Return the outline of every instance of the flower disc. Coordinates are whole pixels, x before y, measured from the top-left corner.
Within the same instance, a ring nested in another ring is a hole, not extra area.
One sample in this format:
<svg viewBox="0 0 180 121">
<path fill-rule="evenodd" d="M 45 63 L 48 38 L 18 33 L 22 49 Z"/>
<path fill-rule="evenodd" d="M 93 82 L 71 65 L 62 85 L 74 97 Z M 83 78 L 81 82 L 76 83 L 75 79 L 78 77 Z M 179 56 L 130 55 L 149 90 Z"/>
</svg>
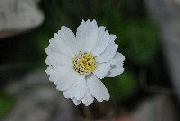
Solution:
<svg viewBox="0 0 180 121">
<path fill-rule="evenodd" d="M 86 75 L 86 76 L 90 74 L 92 72 L 97 68 L 97 63 L 95 59 L 95 57 L 93 57 L 90 53 L 86 52 L 81 52 L 77 55 L 76 55 L 73 61 L 73 67 L 75 71 L 76 71 L 81 75 Z"/>
</svg>

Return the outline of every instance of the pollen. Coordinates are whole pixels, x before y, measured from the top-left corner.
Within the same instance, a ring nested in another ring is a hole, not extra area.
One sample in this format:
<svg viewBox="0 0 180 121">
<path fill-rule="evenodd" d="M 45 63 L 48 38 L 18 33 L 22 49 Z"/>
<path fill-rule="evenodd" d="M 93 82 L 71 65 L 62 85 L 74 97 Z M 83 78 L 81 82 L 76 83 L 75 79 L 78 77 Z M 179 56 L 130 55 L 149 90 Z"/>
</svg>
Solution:
<svg viewBox="0 0 180 121">
<path fill-rule="evenodd" d="M 80 75 L 84 75 L 86 76 L 90 74 L 95 70 L 96 70 L 97 66 L 97 61 L 96 63 L 95 57 L 93 57 L 90 53 L 86 52 L 81 52 L 75 56 L 73 60 L 73 66 L 74 70 L 80 74 Z"/>
</svg>

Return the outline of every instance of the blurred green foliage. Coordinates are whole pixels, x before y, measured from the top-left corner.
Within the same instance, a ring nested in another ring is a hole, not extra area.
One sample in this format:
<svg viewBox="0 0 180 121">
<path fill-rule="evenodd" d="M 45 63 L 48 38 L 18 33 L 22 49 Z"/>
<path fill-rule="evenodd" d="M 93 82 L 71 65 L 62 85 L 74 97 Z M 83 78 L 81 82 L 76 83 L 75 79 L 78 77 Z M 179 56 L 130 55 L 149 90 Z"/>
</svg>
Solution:
<svg viewBox="0 0 180 121">
<path fill-rule="evenodd" d="M 13 107 L 14 103 L 14 102 L 13 98 L 9 95 L 5 93 L 0 93 L 0 118 L 1 118 L 9 113 L 9 110 L 10 112 Z"/>
<path fill-rule="evenodd" d="M 129 0 L 75 0 L 41 0 L 40 7 L 44 10 L 46 19 L 42 26 L 29 32 L 23 36 L 19 37 L 22 46 L 19 47 L 17 53 L 21 53 L 19 58 L 18 56 L 19 61 L 24 62 L 33 63 L 33 65 L 40 67 L 45 67 L 44 61 L 46 56 L 44 50 L 48 45 L 48 40 L 53 37 L 53 33 L 57 32 L 61 26 L 66 26 L 70 28 L 75 32 L 77 27 L 79 26 L 82 19 L 96 19 L 99 25 L 105 26 L 110 33 L 117 35 L 116 43 L 119 45 L 118 51 L 126 56 L 126 61 L 131 63 L 125 63 L 125 68 L 129 71 L 115 78 L 108 78 L 104 79 L 104 82 L 110 91 L 111 95 L 111 100 L 116 101 L 121 101 L 127 99 L 138 91 L 138 77 L 133 75 L 132 73 L 138 73 L 138 69 L 151 64 L 158 51 L 159 47 L 159 43 L 158 32 L 155 26 L 151 20 L 144 14 L 138 11 L 144 11 L 142 5 L 133 11 L 129 10 L 128 3 Z M 139 5 L 137 2 L 134 6 Z M 141 1 L 137 0 L 135 1 Z"/>
<path fill-rule="evenodd" d="M 125 26 L 120 36 L 122 41 L 122 43 L 124 43 L 126 51 L 126 57 L 127 57 L 133 62 L 136 64 L 141 65 L 145 64 L 146 65 L 150 63 L 152 63 L 154 57 L 157 52 L 158 48 L 158 34 L 157 30 L 153 24 L 150 20 L 142 19 L 136 19 L 138 20 L 133 20 L 127 21 Z"/>
<path fill-rule="evenodd" d="M 98 23 L 100 23 L 100 25 L 106 26 L 110 32 L 114 34 L 118 37 L 116 41 L 118 43 L 119 47 L 119 52 L 123 52 L 129 60 L 131 60 L 135 65 L 139 65 L 148 64 L 152 62 L 154 56 L 157 52 L 159 44 L 158 37 L 158 32 L 155 26 L 152 22 L 152 21 L 148 19 L 144 16 L 140 17 L 128 17 L 123 14 L 125 10 L 123 9 L 125 5 L 126 2 L 123 0 L 119 1 L 115 1 L 105 0 L 107 2 L 103 2 L 99 0 L 95 2 L 93 0 L 92 14 L 93 18 L 97 18 Z"/>
<path fill-rule="evenodd" d="M 135 76 L 132 74 L 128 72 L 124 72 L 124 73 L 116 77 L 111 78 L 107 78 L 103 79 L 103 81 L 107 87 L 109 91 L 111 97 L 109 98 L 114 102 L 116 102 L 123 101 L 128 98 L 129 98 L 135 94 L 137 93 L 138 89 L 138 82 Z"/>
</svg>

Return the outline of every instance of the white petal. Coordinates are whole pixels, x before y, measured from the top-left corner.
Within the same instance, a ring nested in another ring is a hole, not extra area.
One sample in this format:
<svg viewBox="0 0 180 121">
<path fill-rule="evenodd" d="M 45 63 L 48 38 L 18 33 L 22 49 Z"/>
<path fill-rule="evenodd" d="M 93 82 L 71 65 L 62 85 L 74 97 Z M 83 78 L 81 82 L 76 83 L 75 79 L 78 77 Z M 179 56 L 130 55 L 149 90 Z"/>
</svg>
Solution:
<svg viewBox="0 0 180 121">
<path fill-rule="evenodd" d="M 74 97 L 72 100 L 75 105 L 78 105 L 82 102 L 80 100 L 76 100 Z"/>
<path fill-rule="evenodd" d="M 44 71 L 48 74 L 46 75 L 49 75 L 54 72 L 54 70 L 53 66 L 48 66 L 46 70 Z"/>
<path fill-rule="evenodd" d="M 98 56 L 102 53 L 103 53 L 105 49 L 106 49 L 110 42 L 115 40 L 116 38 L 116 36 L 114 35 L 109 35 L 108 31 L 106 30 L 105 32 L 105 27 L 101 26 L 98 28 L 98 39 L 96 44 L 92 50 L 91 53 L 93 54 L 91 55 Z"/>
<path fill-rule="evenodd" d="M 116 67 L 111 69 L 110 72 L 110 74 L 106 77 L 114 77 L 123 73 L 124 72 L 124 68 L 123 68 L 120 66 L 116 66 Z"/>
<path fill-rule="evenodd" d="M 69 68 L 65 66 L 55 67 L 50 66 L 50 68 L 49 66 L 46 70 L 46 72 L 49 76 L 49 80 L 53 82 L 54 82 L 54 83 L 56 86 L 57 90 L 63 91 L 68 89 L 72 87 L 72 86 L 76 81 L 77 80 L 81 79 L 81 77 L 75 72 Z"/>
<path fill-rule="evenodd" d="M 50 53 L 52 54 L 48 55 L 45 61 L 45 62 L 47 65 L 58 66 L 68 65 L 71 66 L 72 64 L 72 58 L 71 58 L 67 56 L 62 55 L 54 53 Z"/>
<path fill-rule="evenodd" d="M 88 86 L 86 86 L 86 91 L 85 95 L 82 99 L 82 103 L 86 105 L 84 106 L 89 106 L 92 102 L 93 104 L 94 99 L 91 94 Z"/>
<path fill-rule="evenodd" d="M 63 92 L 63 94 L 65 98 L 69 98 L 73 99 L 73 98 L 77 100 L 80 100 L 84 97 L 86 89 L 86 80 L 83 78 L 78 79 L 80 80 L 74 80 L 75 82 L 75 84 L 69 89 Z"/>
<path fill-rule="evenodd" d="M 86 23 L 83 19 L 81 23 L 81 25 L 77 28 L 76 39 L 78 40 L 76 40 L 81 46 L 82 51 L 86 51 L 90 52 L 96 43 L 97 42 L 98 30 L 97 22 L 94 19 L 93 21 L 87 20 Z"/>
<path fill-rule="evenodd" d="M 52 66 L 48 66 L 50 67 L 46 67 L 48 68 L 44 71 L 48 74 L 46 75 L 49 75 L 49 80 L 52 82 L 54 82 L 58 80 L 59 77 L 60 76 L 55 74 L 59 73 L 59 70 L 58 70 Z M 61 71 L 61 73 L 62 73 L 62 72 Z"/>
<path fill-rule="evenodd" d="M 116 42 L 112 41 L 111 41 L 103 53 L 97 57 L 97 61 L 100 63 L 107 62 L 115 56 L 117 51 L 118 45 L 114 43 Z"/>
<path fill-rule="evenodd" d="M 91 96 L 90 91 L 87 85 L 86 86 L 85 94 L 84 97 L 80 100 L 75 99 L 77 98 L 72 98 L 72 100 L 75 105 L 78 105 L 82 102 L 85 106 L 89 106 L 92 102 L 93 104 L 94 98 L 93 96 L 92 98 L 92 94 Z"/>
<path fill-rule="evenodd" d="M 87 79 L 87 84 L 90 90 L 91 95 L 95 97 L 99 102 L 102 102 L 104 100 L 108 101 L 109 99 L 109 94 L 107 89 L 103 83 L 96 77 L 95 76 L 91 76 L 91 77 Z"/>
<path fill-rule="evenodd" d="M 117 53 L 115 57 L 114 57 L 111 62 L 112 70 L 111 68 L 108 76 L 108 77 L 112 77 L 122 74 L 124 70 L 123 65 L 124 59 L 125 61 L 125 55 L 124 57 L 121 53 Z"/>
<path fill-rule="evenodd" d="M 67 66 L 50 66 L 48 67 L 47 68 L 45 71 L 49 76 L 49 80 L 55 83 L 55 85 L 57 81 L 62 80 L 62 77 L 63 79 L 66 73 L 67 75 L 67 72 L 70 72 L 74 70 L 70 70 L 72 69 Z M 73 74 L 75 73 L 71 73 L 69 74 Z"/>
<path fill-rule="evenodd" d="M 68 56 L 73 57 L 75 52 L 78 51 L 78 47 L 79 47 L 77 42 L 75 41 L 75 37 L 72 31 L 68 28 L 63 26 L 62 28 L 61 26 L 61 30 L 59 30 L 57 34 L 54 35 L 54 38 L 53 38 L 49 40 L 50 44 L 49 45 L 46 49 L 47 50 L 45 50 L 48 55 L 50 55 L 52 53 L 62 54 Z"/>
<path fill-rule="evenodd" d="M 110 68 L 110 63 L 101 63 L 103 64 L 98 64 L 97 68 L 98 69 L 93 72 L 94 74 L 95 75 L 99 78 L 101 79 L 108 75 L 109 73 L 109 71 L 111 67 Z"/>
<path fill-rule="evenodd" d="M 125 55 L 124 57 L 121 53 L 117 52 L 115 56 L 112 60 L 111 62 L 113 62 L 110 64 L 114 65 L 118 65 L 116 64 L 120 65 L 119 64 L 123 66 L 123 63 L 125 59 Z"/>
<path fill-rule="evenodd" d="M 65 91 L 73 87 L 74 84 L 75 86 L 76 81 L 83 80 L 83 78 L 76 72 L 67 71 L 66 73 L 63 73 L 62 77 L 65 77 L 63 78 L 62 79 L 57 81 L 57 87 L 56 88 L 61 91 Z"/>
</svg>

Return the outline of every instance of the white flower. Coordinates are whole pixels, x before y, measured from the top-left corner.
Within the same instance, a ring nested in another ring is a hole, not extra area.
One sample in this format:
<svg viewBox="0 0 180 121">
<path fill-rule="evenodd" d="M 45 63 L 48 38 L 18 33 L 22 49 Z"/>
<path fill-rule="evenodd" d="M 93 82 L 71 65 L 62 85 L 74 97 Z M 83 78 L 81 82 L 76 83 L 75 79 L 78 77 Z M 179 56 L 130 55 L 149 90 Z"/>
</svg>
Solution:
<svg viewBox="0 0 180 121">
<path fill-rule="evenodd" d="M 107 77 L 113 77 L 119 75 L 124 71 L 123 64 L 125 57 L 121 54 L 117 52 L 118 45 L 113 41 L 116 39 L 116 35 L 109 34 L 107 30 L 102 26 L 98 27 L 97 23 L 94 19 L 93 21 L 87 20 L 86 22 L 82 19 L 81 25 L 77 28 L 76 37 L 73 33 L 69 28 L 63 26 L 58 32 L 54 34 L 54 38 L 49 39 L 49 46 L 45 50 L 48 56 L 45 61 L 48 66 L 46 72 L 49 76 L 49 80 L 53 82 L 56 86 L 57 90 L 63 91 L 64 98 L 71 98 L 74 104 L 77 105 L 81 103 L 85 104 L 87 106 L 93 102 L 95 97 L 100 103 L 104 100 L 109 101 L 109 94 L 107 89 L 100 79 Z"/>
</svg>

